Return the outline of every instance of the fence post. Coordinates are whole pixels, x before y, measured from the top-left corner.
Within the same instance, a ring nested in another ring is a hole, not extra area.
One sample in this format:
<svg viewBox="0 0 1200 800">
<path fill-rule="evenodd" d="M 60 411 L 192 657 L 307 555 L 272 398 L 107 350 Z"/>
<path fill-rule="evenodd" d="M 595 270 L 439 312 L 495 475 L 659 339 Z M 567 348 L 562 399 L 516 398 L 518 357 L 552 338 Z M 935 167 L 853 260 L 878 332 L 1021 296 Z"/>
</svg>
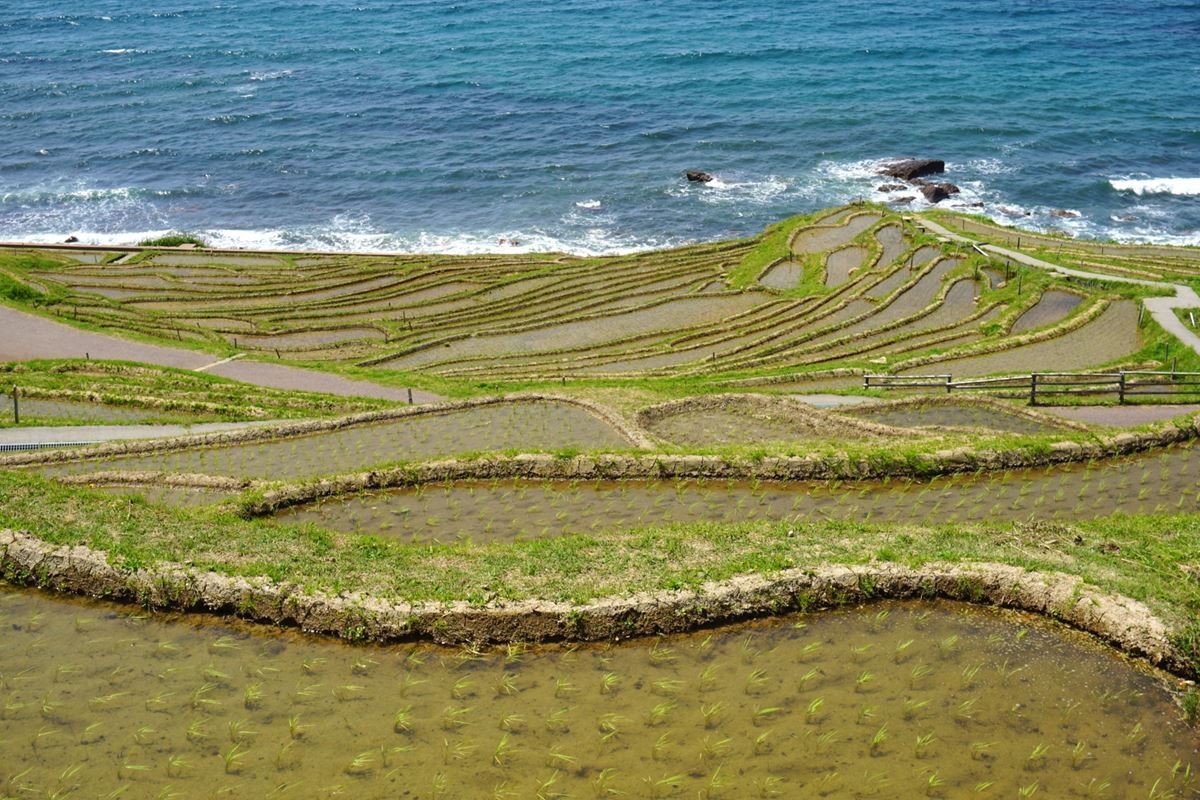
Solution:
<svg viewBox="0 0 1200 800">
<path fill-rule="evenodd" d="M 871 376 L 868 374 L 864 374 L 863 378 L 864 382 L 863 386 L 865 390 L 870 388 L 870 380 Z"/>
<path fill-rule="evenodd" d="M 1038 377 L 1037 373 L 1031 373 L 1030 380 L 1030 406 L 1037 406 L 1036 394 L 1037 392 L 1037 383 Z"/>
<path fill-rule="evenodd" d="M 1126 380 L 1125 372 L 1123 369 L 1119 371 L 1119 383 L 1118 388 L 1119 400 L 1119 404 L 1123 405 L 1125 402 Z"/>
<path fill-rule="evenodd" d="M 408 387 L 407 392 L 407 400 L 409 405 L 413 405 L 413 396 L 412 389 Z"/>
<path fill-rule="evenodd" d="M 951 395 L 952 389 L 952 376 L 948 374 L 946 377 L 946 393 Z"/>
<path fill-rule="evenodd" d="M 19 404 L 19 392 L 18 388 L 15 384 L 12 389 L 13 408 L 14 418 L 14 425 L 20 425 Z"/>
</svg>

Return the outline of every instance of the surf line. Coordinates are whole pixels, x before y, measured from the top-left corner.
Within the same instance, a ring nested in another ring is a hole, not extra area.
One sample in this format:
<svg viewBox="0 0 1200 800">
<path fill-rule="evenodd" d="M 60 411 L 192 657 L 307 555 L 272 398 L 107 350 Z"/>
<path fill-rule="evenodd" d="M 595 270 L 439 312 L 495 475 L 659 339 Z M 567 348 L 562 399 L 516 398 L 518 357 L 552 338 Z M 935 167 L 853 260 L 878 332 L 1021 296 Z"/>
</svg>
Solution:
<svg viewBox="0 0 1200 800">
<path fill-rule="evenodd" d="M 194 369 L 193 371 L 199 372 L 203 372 L 238 359 L 242 358 L 247 354 L 243 353 L 238 353 L 232 356 Z"/>
</svg>

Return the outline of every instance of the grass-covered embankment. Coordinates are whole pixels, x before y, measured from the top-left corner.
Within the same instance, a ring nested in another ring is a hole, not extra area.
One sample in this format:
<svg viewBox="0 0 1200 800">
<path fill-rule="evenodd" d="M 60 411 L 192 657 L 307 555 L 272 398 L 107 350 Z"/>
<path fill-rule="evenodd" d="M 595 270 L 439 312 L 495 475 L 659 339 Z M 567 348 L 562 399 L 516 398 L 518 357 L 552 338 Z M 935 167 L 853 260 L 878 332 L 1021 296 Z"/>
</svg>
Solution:
<svg viewBox="0 0 1200 800">
<path fill-rule="evenodd" d="M 169 564 L 236 577 L 264 577 L 329 596 L 353 592 L 367 615 L 378 603 L 466 603 L 471 607 L 539 601 L 579 605 L 600 599 L 693 589 L 747 575 L 764 579 L 797 568 L 805 570 L 831 565 L 920 566 L 987 562 L 1077 576 L 1103 590 L 1142 601 L 1172 628 L 1176 643 L 1193 658 L 1200 657 L 1200 639 L 1192 622 L 1200 613 L 1200 582 L 1193 576 L 1200 561 L 1200 515 L 1117 517 L 1075 524 L 950 525 L 925 528 L 848 523 L 798 524 L 762 522 L 665 526 L 501 544 L 410 545 L 369 536 L 340 536 L 313 527 L 276 525 L 244 520 L 227 511 L 172 510 L 16 473 L 0 473 L 0 528 L 29 532 L 46 543 L 102 550 L 113 567 L 131 571 Z M 7 564 L 8 577 L 54 586 L 53 575 L 22 574 Z"/>
</svg>

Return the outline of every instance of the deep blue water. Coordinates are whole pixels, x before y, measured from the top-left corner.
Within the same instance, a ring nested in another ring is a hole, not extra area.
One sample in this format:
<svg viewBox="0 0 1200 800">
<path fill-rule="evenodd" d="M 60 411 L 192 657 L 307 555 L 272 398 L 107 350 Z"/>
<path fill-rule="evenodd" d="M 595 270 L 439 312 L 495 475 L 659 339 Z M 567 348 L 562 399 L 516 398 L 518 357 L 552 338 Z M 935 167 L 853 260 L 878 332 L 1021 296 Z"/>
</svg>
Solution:
<svg viewBox="0 0 1200 800">
<path fill-rule="evenodd" d="M 847 0 L 835 3 L 800 0 L 478 0 L 467 2 L 128 0 L 5 0 L 0 30 L 0 239 L 120 241 L 167 229 L 198 230 L 222 244 L 392 250 L 495 250 L 502 236 L 529 248 L 598 252 L 748 234 L 783 216 L 861 197 L 876 198 L 875 161 L 900 154 L 945 158 L 966 202 L 999 218 L 1095 236 L 1200 243 L 1200 2 L 1193 0 Z M 685 184 L 687 168 L 707 169 L 720 179 L 706 187 Z M 1082 216 L 1061 221 L 1048 212 L 1062 208 Z"/>
</svg>

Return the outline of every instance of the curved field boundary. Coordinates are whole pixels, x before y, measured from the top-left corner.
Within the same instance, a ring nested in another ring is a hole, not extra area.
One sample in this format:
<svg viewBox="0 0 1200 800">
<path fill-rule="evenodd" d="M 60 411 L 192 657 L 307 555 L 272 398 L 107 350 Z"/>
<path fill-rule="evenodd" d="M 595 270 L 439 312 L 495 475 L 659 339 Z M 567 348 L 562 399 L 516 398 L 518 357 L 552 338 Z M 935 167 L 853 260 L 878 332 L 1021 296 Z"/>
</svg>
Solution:
<svg viewBox="0 0 1200 800">
<path fill-rule="evenodd" d="M 749 408 L 766 412 L 782 413 L 792 422 L 814 428 L 821 427 L 826 435 L 838 435 L 838 428 L 857 435 L 908 438 L 917 435 L 909 429 L 890 426 L 861 419 L 833 414 L 786 397 L 749 394 L 726 393 L 686 398 L 650 406 L 639 411 L 636 416 L 637 425 L 648 431 L 657 422 L 682 413 L 710 411 L 726 411 L 741 412 Z"/>
<path fill-rule="evenodd" d="M 1137 433 L 1127 432 L 1083 442 L 1063 441 L 1035 450 L 994 450 L 965 447 L 931 452 L 901 459 L 853 458 L 847 455 L 766 457 L 754 460 L 702 455 L 632 455 L 610 454 L 566 458 L 543 454 L 486 457 L 472 460 L 453 459 L 419 463 L 278 486 L 242 508 L 244 517 L 266 516 L 285 508 L 335 496 L 371 490 L 468 480 L 517 479 L 546 480 L 648 480 L 715 479 L 780 481 L 847 480 L 872 480 L 890 477 L 926 477 L 946 474 L 1048 466 L 1135 453 L 1194 439 L 1200 432 L 1200 418 L 1193 418 L 1158 430 Z"/>
<path fill-rule="evenodd" d="M 437 416 L 491 405 L 541 402 L 565 404 L 580 408 L 601 420 L 636 447 L 645 449 L 653 446 L 652 441 L 640 430 L 610 410 L 584 400 L 543 394 L 520 394 L 368 412 L 327 420 L 313 420 L 234 432 L 138 442 L 108 444 L 93 448 L 0 456 L 0 468 L 92 460 L 112 456 L 167 452 L 193 448 L 253 443 L 257 441 L 274 440 L 338 430 L 345 428 L 419 416 Z"/>
<path fill-rule="evenodd" d="M 0 530 L 0 574 L 7 580 L 60 591 L 134 602 L 147 606 L 234 614 L 249 619 L 353 639 L 390 640 L 421 638 L 447 643 L 526 642 L 557 640 L 607 640 L 681 632 L 717 623 L 886 598 L 944 598 L 1016 608 L 1050 616 L 1094 635 L 1157 666 L 1186 677 L 1196 675 L 1190 660 L 1171 642 L 1171 631 L 1146 605 L 1125 596 L 1106 593 L 1075 576 L 1053 572 L 1036 572 L 998 563 L 930 564 L 914 568 L 893 564 L 858 566 L 823 565 L 783 571 L 773 576 L 748 575 L 683 590 L 604 598 L 579 605 L 541 600 L 473 605 L 466 602 L 410 604 L 353 593 L 334 595 L 305 592 L 302 587 L 265 578 L 237 578 L 171 563 L 135 570 L 112 566 L 104 552 L 84 547 L 54 546 L 23 532 Z"/>
</svg>

